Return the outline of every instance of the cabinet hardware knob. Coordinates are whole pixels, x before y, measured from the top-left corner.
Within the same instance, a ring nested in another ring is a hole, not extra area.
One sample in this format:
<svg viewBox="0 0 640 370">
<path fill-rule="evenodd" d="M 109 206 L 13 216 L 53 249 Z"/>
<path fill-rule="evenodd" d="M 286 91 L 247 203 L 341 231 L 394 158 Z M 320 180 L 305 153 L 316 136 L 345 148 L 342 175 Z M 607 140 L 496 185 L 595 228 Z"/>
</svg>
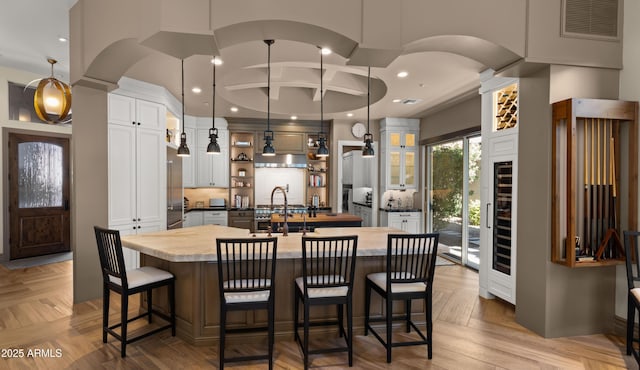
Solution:
<svg viewBox="0 0 640 370">
<path fill-rule="evenodd" d="M 134 218 L 131 220 L 134 222 L 137 220 Z"/>
<path fill-rule="evenodd" d="M 136 227 L 139 229 L 142 227 L 140 226 Z"/>
<path fill-rule="evenodd" d="M 136 122 L 134 121 L 131 122 L 133 123 L 131 124 L 136 125 Z"/>
<path fill-rule="evenodd" d="M 137 125 L 141 125 L 141 123 L 139 122 L 137 122 Z"/>
<path fill-rule="evenodd" d="M 133 230 L 137 229 L 136 228 L 136 226 L 133 226 Z"/>
<path fill-rule="evenodd" d="M 138 217 L 137 221 L 141 221 L 140 217 L 139 219 Z"/>
</svg>

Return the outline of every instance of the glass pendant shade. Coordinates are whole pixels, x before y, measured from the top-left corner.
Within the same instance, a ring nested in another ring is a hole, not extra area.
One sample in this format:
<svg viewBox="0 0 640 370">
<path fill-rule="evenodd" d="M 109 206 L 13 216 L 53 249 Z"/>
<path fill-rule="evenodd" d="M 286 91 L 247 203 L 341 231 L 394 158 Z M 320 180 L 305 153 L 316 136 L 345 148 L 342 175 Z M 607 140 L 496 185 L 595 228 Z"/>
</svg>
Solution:
<svg viewBox="0 0 640 370">
<path fill-rule="evenodd" d="M 51 77 L 40 79 L 34 95 L 34 108 L 38 117 L 45 122 L 52 124 L 63 122 L 68 115 L 71 107 L 72 100 L 70 86 L 56 79 L 53 75 L 53 65 L 58 62 L 51 58 L 47 60 L 51 65 Z"/>
<path fill-rule="evenodd" d="M 329 155 L 329 151 L 326 144 L 326 137 L 322 136 L 320 137 L 319 138 L 319 146 L 317 150 L 316 156 L 319 157 L 328 157 Z"/>
<path fill-rule="evenodd" d="M 213 128 L 209 129 L 209 134 L 210 142 L 207 147 L 207 154 L 217 155 L 220 154 L 221 150 L 219 145 L 217 141 L 218 135 L 218 131 L 216 128 Z"/>
<path fill-rule="evenodd" d="M 372 146 L 372 140 L 373 142 L 372 134 L 366 134 L 365 137 L 365 145 L 363 148 L 362 153 L 362 157 L 365 158 L 372 158 L 376 155 Z"/>
<path fill-rule="evenodd" d="M 190 151 L 187 145 L 186 140 L 186 135 L 183 131 L 183 133 L 181 133 L 180 144 L 180 145 L 177 151 L 177 155 L 181 157 L 186 157 L 190 156 Z"/>
<path fill-rule="evenodd" d="M 264 134 L 265 143 L 262 154 L 264 156 L 275 156 L 276 152 L 272 142 L 273 142 L 273 131 L 267 130 Z"/>
</svg>

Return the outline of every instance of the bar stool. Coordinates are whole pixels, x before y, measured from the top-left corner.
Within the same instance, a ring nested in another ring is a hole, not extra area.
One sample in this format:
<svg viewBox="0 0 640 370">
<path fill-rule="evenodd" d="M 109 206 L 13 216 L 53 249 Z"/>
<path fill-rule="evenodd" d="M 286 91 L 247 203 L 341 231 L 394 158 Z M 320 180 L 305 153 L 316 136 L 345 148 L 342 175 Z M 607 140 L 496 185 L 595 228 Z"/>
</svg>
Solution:
<svg viewBox="0 0 640 370">
<path fill-rule="evenodd" d="M 640 366 L 640 352 L 634 347 L 634 343 L 640 342 L 639 338 L 634 338 L 635 315 L 636 311 L 640 311 L 640 288 L 636 287 L 635 282 L 640 282 L 640 262 L 638 245 L 640 232 L 636 231 L 624 231 L 624 239 L 627 279 L 628 287 L 627 334 L 626 343 L 627 341 L 627 355 L 632 355 Z M 633 267 L 635 264 L 635 272 Z"/>
<path fill-rule="evenodd" d="M 275 278 L 277 240 L 275 238 L 256 238 L 234 239 L 220 238 L 216 239 L 218 271 L 218 279 L 220 298 L 220 331 L 219 354 L 219 367 L 223 370 L 225 362 L 236 362 L 268 359 L 269 369 L 273 369 L 274 325 Z M 225 359 L 225 342 L 227 333 L 242 333 L 266 330 L 268 333 L 268 353 L 263 355 L 239 356 Z M 258 310 L 266 309 L 268 313 L 268 321 L 267 326 L 257 326 L 246 328 L 239 328 L 227 329 L 226 324 L 226 316 L 228 311 L 237 311 Z"/>
<path fill-rule="evenodd" d="M 294 294 L 294 337 L 300 346 L 303 353 L 305 370 L 309 367 L 309 356 L 315 354 L 341 352 L 348 352 L 348 361 L 350 368 L 353 363 L 352 291 L 357 243 L 357 236 L 346 236 L 342 237 L 302 237 L 302 276 L 295 279 Z M 338 324 L 339 336 L 345 338 L 346 347 L 328 348 L 309 350 L 309 330 L 311 326 L 325 326 Z M 337 320 L 319 321 L 310 322 L 310 306 L 337 305 Z M 303 340 L 299 334 L 299 302 L 303 303 Z M 347 312 L 347 329 L 345 333 L 343 311 L 346 304 Z"/>
<path fill-rule="evenodd" d="M 418 345 L 428 345 L 428 358 L 432 359 L 432 289 L 439 234 L 388 234 L 386 272 L 368 274 L 365 283 L 365 337 L 370 330 L 378 340 L 386 347 L 387 363 L 391 362 L 391 347 Z M 392 324 L 393 320 L 405 320 L 407 334 L 413 328 L 422 340 L 392 343 Z M 411 319 L 411 302 L 414 298 L 424 300 L 426 315 L 426 336 L 418 328 Z M 385 301 L 385 317 L 370 318 L 371 290 L 378 293 Z M 394 300 L 404 301 L 406 313 L 401 316 L 394 317 L 392 310 Z M 386 322 L 386 341 L 381 337 L 370 324 L 372 322 Z"/>
<path fill-rule="evenodd" d="M 94 229 L 103 277 L 103 343 L 107 343 L 107 333 L 112 335 L 121 342 L 121 357 L 126 357 L 126 345 L 171 327 L 173 337 L 175 334 L 175 278 L 171 273 L 154 267 L 146 266 L 132 270 L 126 272 L 119 230 L 106 229 L 95 226 Z M 127 338 L 127 327 L 128 323 L 147 316 L 149 324 L 152 322 L 152 313 L 166 320 L 168 324 L 133 338 Z M 147 292 L 147 311 L 131 319 L 127 318 L 129 296 L 141 292 Z M 153 309 L 152 298 L 152 290 L 167 285 L 169 298 L 170 316 Z M 110 290 L 121 294 L 121 322 L 110 327 L 108 322 L 110 299 Z M 119 334 L 113 330 L 121 326 L 121 333 Z"/>
</svg>

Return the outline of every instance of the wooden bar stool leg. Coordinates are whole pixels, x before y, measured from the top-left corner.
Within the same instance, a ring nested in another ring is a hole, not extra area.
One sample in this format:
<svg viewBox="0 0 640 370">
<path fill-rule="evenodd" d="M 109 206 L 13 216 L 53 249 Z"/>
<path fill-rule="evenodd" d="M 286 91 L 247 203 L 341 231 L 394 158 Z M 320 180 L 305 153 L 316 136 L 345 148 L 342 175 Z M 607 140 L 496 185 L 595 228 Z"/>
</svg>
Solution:
<svg viewBox="0 0 640 370">
<path fill-rule="evenodd" d="M 387 353 L 387 363 L 391 363 L 392 336 L 392 300 L 389 294 L 386 299 L 386 327 L 387 331 L 386 336 L 386 343 L 385 345 Z"/>
<path fill-rule="evenodd" d="M 125 358 L 126 354 L 127 335 L 128 317 L 128 295 L 123 292 L 121 295 L 121 357 Z"/>
<path fill-rule="evenodd" d="M 410 325 L 411 315 L 411 301 L 412 300 L 409 299 L 405 300 L 405 307 L 406 315 L 405 319 L 406 323 L 406 333 L 410 333 L 410 329 L 411 329 Z"/>
<path fill-rule="evenodd" d="M 310 317 L 310 308 L 306 301 L 304 307 L 304 343 L 303 347 L 304 357 L 304 369 L 307 370 L 309 367 L 309 331 L 310 321 L 309 323 Z"/>
<path fill-rule="evenodd" d="M 631 355 L 632 351 L 633 339 L 634 326 L 635 316 L 635 307 L 632 301 L 631 295 L 628 295 L 628 302 L 627 325 L 627 355 Z"/>
<path fill-rule="evenodd" d="M 107 335 L 108 321 L 110 301 L 110 291 L 107 285 L 105 283 L 103 286 L 103 343 L 107 343 Z"/>
<path fill-rule="evenodd" d="M 350 296 L 347 305 L 347 321 L 348 329 L 347 327 L 348 334 L 347 332 L 348 350 L 348 357 L 349 367 L 353 366 L 353 317 L 352 312 L 353 314 L 352 300 Z"/>
<path fill-rule="evenodd" d="M 427 336 L 428 342 L 428 359 L 432 359 L 432 330 L 433 326 L 432 321 L 432 305 L 429 299 L 430 294 L 425 296 L 424 300 L 426 315 Z"/>
<path fill-rule="evenodd" d="M 368 279 L 365 283 L 365 314 L 364 331 L 364 335 L 367 336 L 368 334 L 368 330 L 370 313 L 371 293 L 371 287 L 369 282 Z"/>
<path fill-rule="evenodd" d="M 219 368 L 222 369 L 224 368 L 225 343 L 226 325 L 226 310 L 223 305 L 221 309 L 220 322 L 220 331 L 219 354 Z"/>
<path fill-rule="evenodd" d="M 152 323 L 152 289 L 148 289 L 147 292 L 147 297 L 148 321 L 150 323 Z"/>
<path fill-rule="evenodd" d="M 173 281 L 169 286 L 169 302 L 171 313 L 171 314 L 172 336 L 176 337 L 176 320 L 175 299 L 175 284 Z"/>
<path fill-rule="evenodd" d="M 337 307 L 338 325 L 339 333 L 339 337 L 343 337 L 344 330 L 344 326 L 343 313 L 344 308 L 342 304 L 338 304 Z"/>
</svg>

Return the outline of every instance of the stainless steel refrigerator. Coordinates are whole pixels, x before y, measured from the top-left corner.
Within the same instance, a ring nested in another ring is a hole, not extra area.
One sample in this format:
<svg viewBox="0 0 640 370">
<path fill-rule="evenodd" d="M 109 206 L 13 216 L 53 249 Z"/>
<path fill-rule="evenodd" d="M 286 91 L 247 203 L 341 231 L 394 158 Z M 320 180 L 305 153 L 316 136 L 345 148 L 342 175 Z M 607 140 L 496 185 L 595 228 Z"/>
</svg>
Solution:
<svg viewBox="0 0 640 370">
<path fill-rule="evenodd" d="M 182 170 L 182 158 L 177 156 L 177 150 L 169 147 L 167 147 L 167 229 L 171 229 L 182 228 L 183 212 L 183 205 Z"/>
</svg>

